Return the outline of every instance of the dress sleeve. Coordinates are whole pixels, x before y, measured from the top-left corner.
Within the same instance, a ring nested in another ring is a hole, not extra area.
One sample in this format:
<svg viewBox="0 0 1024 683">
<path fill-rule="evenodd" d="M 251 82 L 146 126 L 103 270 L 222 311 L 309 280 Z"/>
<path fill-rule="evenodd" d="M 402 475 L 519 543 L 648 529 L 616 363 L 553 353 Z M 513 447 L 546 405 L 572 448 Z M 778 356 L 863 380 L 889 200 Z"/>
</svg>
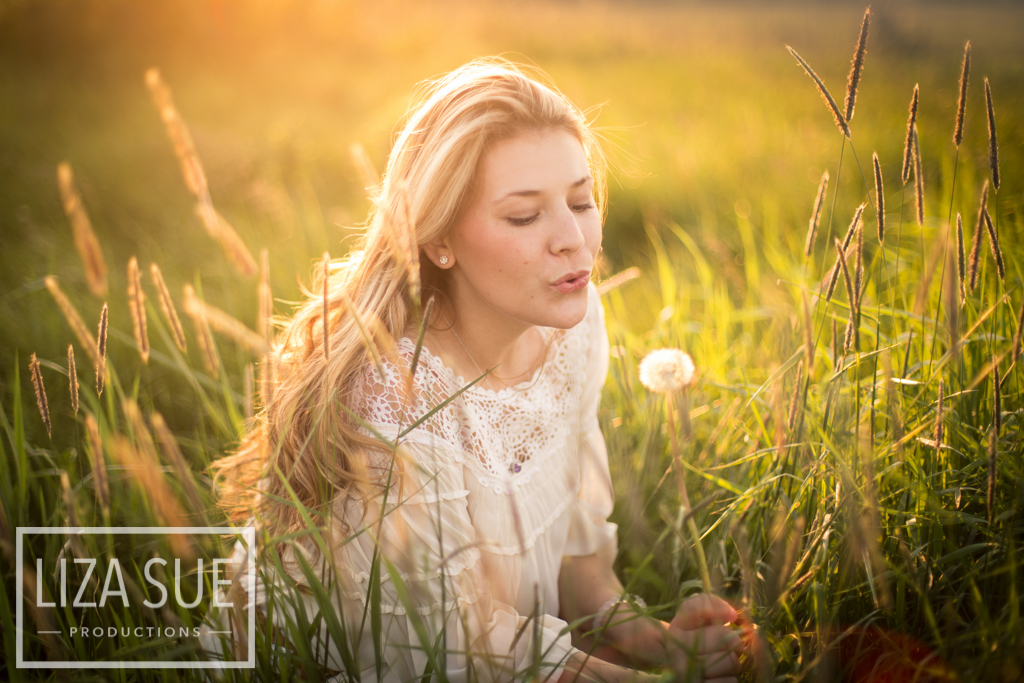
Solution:
<svg viewBox="0 0 1024 683">
<path fill-rule="evenodd" d="M 606 446 L 597 418 L 601 391 L 607 375 L 609 362 L 609 345 L 604 320 L 604 309 L 595 285 L 591 282 L 589 294 L 588 312 L 585 320 L 588 352 L 583 373 L 583 385 L 581 397 L 579 462 L 580 466 L 580 487 L 573 507 L 565 555 L 574 556 L 590 555 L 599 551 L 614 557 L 616 550 L 616 525 L 607 521 L 613 507 L 613 497 Z"/>
<path fill-rule="evenodd" d="M 349 569 L 349 597 L 362 607 L 369 592 L 370 567 L 376 538 L 389 567 L 381 567 L 381 600 L 385 658 L 400 681 L 422 677 L 429 664 L 423 637 L 433 644 L 451 682 L 480 679 L 502 681 L 518 679 L 533 667 L 531 678 L 556 680 L 573 647 L 564 622 L 549 615 L 530 616 L 517 613 L 514 608 L 493 598 L 481 558 L 476 534 L 469 515 L 462 468 L 448 442 L 427 443 L 417 440 L 399 448 L 402 487 L 392 487 L 386 504 L 379 498 L 366 506 L 366 533 L 342 547 L 338 563 Z M 379 510 L 386 511 L 378 527 Z"/>
</svg>

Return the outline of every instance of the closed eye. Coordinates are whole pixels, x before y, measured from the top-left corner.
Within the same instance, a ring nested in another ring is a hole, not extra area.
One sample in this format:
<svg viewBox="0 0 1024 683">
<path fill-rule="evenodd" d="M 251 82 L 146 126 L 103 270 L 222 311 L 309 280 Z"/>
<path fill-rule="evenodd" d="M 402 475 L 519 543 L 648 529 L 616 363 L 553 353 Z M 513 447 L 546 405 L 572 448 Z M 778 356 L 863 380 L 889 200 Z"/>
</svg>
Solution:
<svg viewBox="0 0 1024 683">
<path fill-rule="evenodd" d="M 591 209 L 595 208 L 594 202 L 587 202 L 589 203 L 573 205 L 572 204 L 571 208 L 574 212 L 581 213 Z"/>
<path fill-rule="evenodd" d="M 524 226 L 528 225 L 536 220 L 539 214 L 534 214 L 527 217 L 507 217 L 506 219 L 511 225 L 516 226 Z"/>
</svg>

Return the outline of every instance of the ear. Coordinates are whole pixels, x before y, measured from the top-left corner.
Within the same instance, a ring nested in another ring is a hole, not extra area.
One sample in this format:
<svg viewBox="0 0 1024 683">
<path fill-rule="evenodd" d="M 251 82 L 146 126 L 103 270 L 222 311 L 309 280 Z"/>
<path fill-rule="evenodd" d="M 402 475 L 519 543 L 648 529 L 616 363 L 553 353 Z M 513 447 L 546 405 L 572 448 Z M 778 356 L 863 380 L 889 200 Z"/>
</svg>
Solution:
<svg viewBox="0 0 1024 683">
<path fill-rule="evenodd" d="M 447 269 L 453 266 L 455 262 L 454 254 L 447 238 L 443 238 L 425 243 L 422 247 L 423 251 L 435 266 L 441 269 Z"/>
</svg>

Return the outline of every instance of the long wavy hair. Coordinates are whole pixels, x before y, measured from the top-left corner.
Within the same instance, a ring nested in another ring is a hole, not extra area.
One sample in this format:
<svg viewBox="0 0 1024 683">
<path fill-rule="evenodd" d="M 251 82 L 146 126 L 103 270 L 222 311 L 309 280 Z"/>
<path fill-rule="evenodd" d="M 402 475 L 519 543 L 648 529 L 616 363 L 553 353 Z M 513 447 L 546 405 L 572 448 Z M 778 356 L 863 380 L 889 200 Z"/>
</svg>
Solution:
<svg viewBox="0 0 1024 683">
<path fill-rule="evenodd" d="M 347 257 L 333 261 L 314 276 L 309 295 L 279 332 L 268 361 L 264 403 L 237 451 L 213 464 L 221 505 L 238 523 L 256 515 L 269 529 L 282 534 L 304 526 L 294 498 L 306 508 L 326 512 L 338 495 L 361 494 L 378 481 L 367 475 L 367 450 L 381 447 L 379 442 L 366 434 L 347 412 L 358 404 L 361 375 L 367 362 L 366 320 L 396 339 L 422 322 L 414 271 L 410 273 L 408 251 L 443 237 L 454 225 L 472 187 L 482 155 L 495 143 L 529 130 L 562 129 L 574 135 L 582 144 L 595 181 L 595 200 L 603 218 L 606 208 L 606 163 L 597 139 L 584 113 L 559 92 L 539 69 L 527 69 L 500 58 L 478 59 L 420 87 L 393 146 L 382 180 L 375 192 L 365 232 Z M 422 292 L 446 294 L 448 289 L 445 272 L 420 257 Z M 411 224 L 415 242 L 408 238 Z"/>
</svg>

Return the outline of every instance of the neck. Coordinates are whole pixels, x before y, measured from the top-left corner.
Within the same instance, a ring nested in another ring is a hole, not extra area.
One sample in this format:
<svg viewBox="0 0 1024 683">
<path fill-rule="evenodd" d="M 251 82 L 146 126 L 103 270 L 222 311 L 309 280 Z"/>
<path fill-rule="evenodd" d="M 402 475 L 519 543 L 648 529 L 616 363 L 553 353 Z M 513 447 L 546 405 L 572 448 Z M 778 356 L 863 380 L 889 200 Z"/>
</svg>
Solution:
<svg viewBox="0 0 1024 683">
<path fill-rule="evenodd" d="M 491 388 L 500 388 L 513 385 L 529 379 L 540 356 L 536 327 L 501 313 L 480 301 L 460 297 L 454 291 L 451 305 L 444 305 L 432 326 L 432 335 L 439 344 L 446 363 L 465 379 L 474 379 L 491 369 L 482 384 Z"/>
</svg>

